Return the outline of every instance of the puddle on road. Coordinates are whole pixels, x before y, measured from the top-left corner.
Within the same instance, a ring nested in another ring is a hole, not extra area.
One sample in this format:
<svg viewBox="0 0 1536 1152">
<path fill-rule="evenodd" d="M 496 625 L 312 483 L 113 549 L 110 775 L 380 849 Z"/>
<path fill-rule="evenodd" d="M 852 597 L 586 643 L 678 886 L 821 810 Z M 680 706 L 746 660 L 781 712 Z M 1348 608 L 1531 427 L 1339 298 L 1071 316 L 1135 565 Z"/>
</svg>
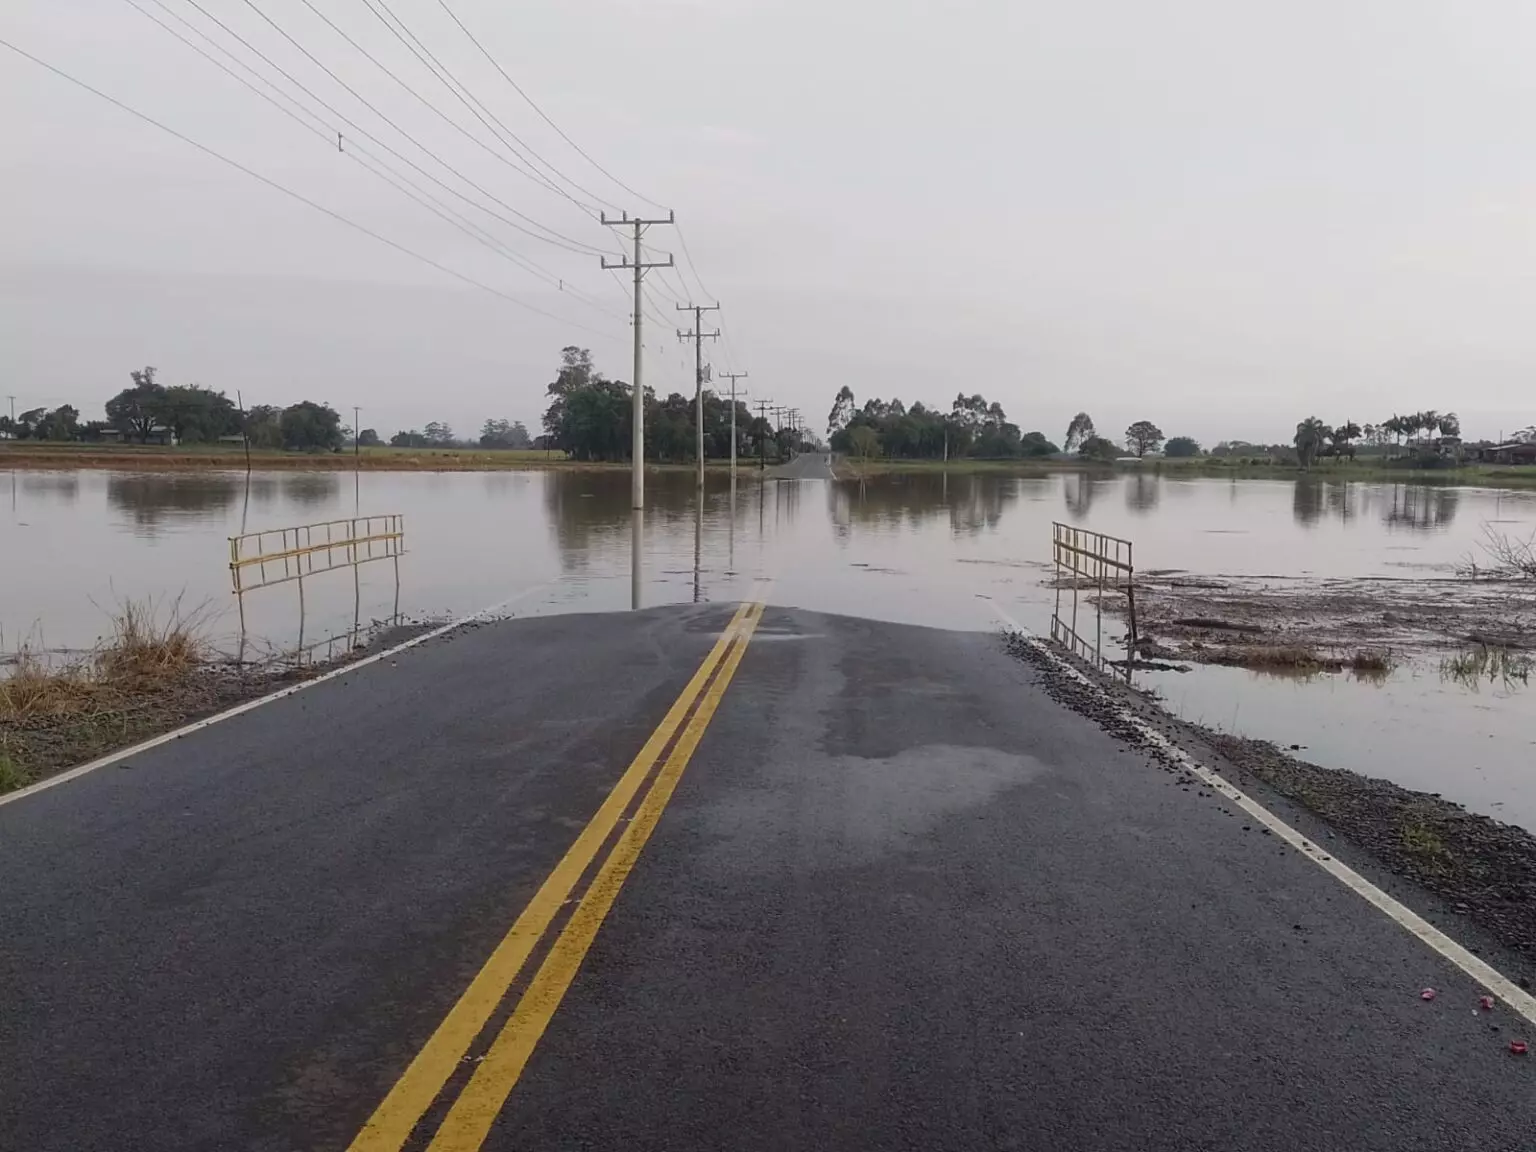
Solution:
<svg viewBox="0 0 1536 1152">
<path fill-rule="evenodd" d="M 828 612 L 955 629 L 996 630 L 994 604 L 1032 629 L 1046 634 L 1054 594 L 1047 586 L 1051 521 L 1058 519 L 1135 540 L 1138 567 L 1204 576 L 1359 578 L 1447 573 L 1478 546 L 1485 523 L 1522 536 L 1536 529 L 1536 493 L 1397 484 L 1069 473 L 1044 476 L 897 474 L 861 481 L 760 482 L 745 468 L 733 494 L 725 475 L 712 473 L 702 502 L 687 471 L 648 475 L 640 601 L 645 605 L 746 599 L 760 579 L 772 579 L 772 602 Z M 182 594 L 184 604 L 213 607 L 215 641 L 228 646 L 234 633 L 227 538 L 238 533 L 389 511 L 405 515 L 407 553 L 401 563 L 401 610 L 417 619 L 464 615 L 524 592 L 508 615 L 629 609 L 633 601 L 629 477 L 624 472 L 386 473 L 149 473 L 0 471 L 0 650 L 27 639 L 50 648 L 88 648 L 107 626 L 106 610 L 123 599 Z M 1182 714 L 1250 735 L 1306 745 L 1309 758 L 1438 792 L 1496 816 L 1536 827 L 1536 733 L 1536 694 L 1474 678 L 1474 685 L 1442 680 L 1432 661 L 1404 667 L 1379 686 L 1336 677 L 1287 682 L 1230 669 L 1198 668 L 1188 675 L 1160 674 L 1154 682 Z M 353 583 L 342 576 L 305 581 L 310 634 L 345 631 L 353 619 Z M 292 584 L 247 597 L 248 627 L 274 648 L 291 642 L 298 618 Z M 395 588 L 388 564 L 362 567 L 358 589 L 364 620 L 387 616 Z"/>
</svg>

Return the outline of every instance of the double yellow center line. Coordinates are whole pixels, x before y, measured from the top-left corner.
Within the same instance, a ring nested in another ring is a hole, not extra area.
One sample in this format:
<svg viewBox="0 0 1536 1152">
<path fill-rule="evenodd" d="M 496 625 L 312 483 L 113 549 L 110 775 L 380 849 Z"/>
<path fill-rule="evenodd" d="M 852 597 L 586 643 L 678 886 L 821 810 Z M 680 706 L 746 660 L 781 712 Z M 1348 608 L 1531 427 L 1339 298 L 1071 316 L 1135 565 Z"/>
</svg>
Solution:
<svg viewBox="0 0 1536 1152">
<path fill-rule="evenodd" d="M 661 816 L 741 660 L 765 607 L 760 603 L 743 603 L 658 727 L 468 987 L 349 1146 L 349 1152 L 400 1152 L 466 1057 L 530 957 L 622 821 L 647 779 L 649 786 L 506 1021 L 487 1048 L 430 1143 L 428 1152 L 472 1152 L 478 1150 L 579 968 L 602 923 Z"/>
</svg>

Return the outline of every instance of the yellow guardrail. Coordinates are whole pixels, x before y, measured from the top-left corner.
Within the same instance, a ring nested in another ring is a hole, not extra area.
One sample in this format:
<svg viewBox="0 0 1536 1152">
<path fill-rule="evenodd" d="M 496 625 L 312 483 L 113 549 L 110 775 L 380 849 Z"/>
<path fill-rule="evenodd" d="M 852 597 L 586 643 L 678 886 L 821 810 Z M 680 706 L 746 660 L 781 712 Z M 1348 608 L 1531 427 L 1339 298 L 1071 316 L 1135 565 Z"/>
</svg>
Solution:
<svg viewBox="0 0 1536 1152">
<path fill-rule="evenodd" d="M 1128 624 L 1126 675 L 1134 663 L 1138 637 L 1135 600 L 1133 543 L 1125 539 L 1059 522 L 1052 522 L 1052 555 L 1056 570 L 1056 605 L 1052 623 L 1052 637 L 1083 659 L 1091 648 L 1093 662 L 1102 665 L 1102 613 L 1104 595 L 1111 593 L 1123 593 L 1127 596 Z M 1098 593 L 1095 603 L 1095 641 L 1090 645 L 1078 632 L 1078 607 L 1080 590 L 1085 587 Z M 1062 618 L 1062 592 L 1065 584 L 1070 584 L 1072 596 L 1070 624 Z"/>
<path fill-rule="evenodd" d="M 400 582 L 399 557 L 405 553 L 405 527 L 401 513 L 356 517 L 246 533 L 229 538 L 229 569 L 239 609 L 242 656 L 246 632 L 244 600 L 245 593 L 293 581 L 297 582 L 300 613 L 299 648 L 302 652 L 305 620 L 304 580 L 327 572 L 350 569 L 354 574 L 355 622 L 360 612 L 360 581 L 357 570 L 364 564 L 380 560 L 394 560 L 396 617 L 398 612 Z"/>
</svg>

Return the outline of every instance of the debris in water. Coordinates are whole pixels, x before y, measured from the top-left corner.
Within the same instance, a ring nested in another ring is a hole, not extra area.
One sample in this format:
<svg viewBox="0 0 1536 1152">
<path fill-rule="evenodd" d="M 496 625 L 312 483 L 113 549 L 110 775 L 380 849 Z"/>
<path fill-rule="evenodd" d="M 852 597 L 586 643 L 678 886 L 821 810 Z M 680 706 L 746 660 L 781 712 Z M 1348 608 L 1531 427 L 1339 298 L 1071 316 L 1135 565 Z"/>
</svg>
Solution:
<svg viewBox="0 0 1536 1152">
<path fill-rule="evenodd" d="M 1527 1054 L 1528 1048 L 1527 1043 L 1523 1040 L 1512 1040 L 1509 1045 L 1509 1049 L 1512 1054 L 1519 1055 L 1523 1055 Z"/>
<path fill-rule="evenodd" d="M 1422 1000 L 1429 1001 L 1434 1000 L 1437 994 L 1436 990 L 1431 987 L 1426 987 L 1421 991 L 1420 996 Z"/>
<path fill-rule="evenodd" d="M 1490 996 L 1485 995 L 1480 998 L 1479 1004 L 1482 1011 L 1492 1011 L 1495 1006 L 1494 998 Z"/>
</svg>

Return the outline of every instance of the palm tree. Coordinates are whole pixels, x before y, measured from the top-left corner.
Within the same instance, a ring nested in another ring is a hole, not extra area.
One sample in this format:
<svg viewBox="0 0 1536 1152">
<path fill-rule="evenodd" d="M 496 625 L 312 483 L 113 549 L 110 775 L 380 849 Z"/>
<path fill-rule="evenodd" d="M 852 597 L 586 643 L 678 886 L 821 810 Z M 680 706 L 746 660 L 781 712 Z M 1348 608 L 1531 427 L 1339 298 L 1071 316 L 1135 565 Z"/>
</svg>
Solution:
<svg viewBox="0 0 1536 1152">
<path fill-rule="evenodd" d="M 1294 440 L 1301 468 L 1309 468 L 1331 431 L 1319 418 L 1312 416 L 1297 424 Z"/>
</svg>

